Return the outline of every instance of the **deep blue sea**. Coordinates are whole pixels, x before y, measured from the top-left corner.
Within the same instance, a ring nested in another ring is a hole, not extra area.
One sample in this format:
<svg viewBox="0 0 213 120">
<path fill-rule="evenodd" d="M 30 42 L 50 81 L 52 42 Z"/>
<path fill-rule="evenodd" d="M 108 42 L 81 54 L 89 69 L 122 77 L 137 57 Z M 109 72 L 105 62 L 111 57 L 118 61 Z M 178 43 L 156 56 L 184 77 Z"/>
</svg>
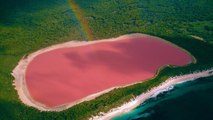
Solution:
<svg viewBox="0 0 213 120">
<path fill-rule="evenodd" d="M 113 120 L 213 120 L 213 77 L 208 77 L 206 78 L 202 78 L 192 81 L 190 81 L 183 83 L 175 85 L 173 89 L 172 90 L 163 92 L 157 95 L 156 97 L 150 98 L 136 108 L 129 112 L 125 114 L 113 118 Z"/>
</svg>

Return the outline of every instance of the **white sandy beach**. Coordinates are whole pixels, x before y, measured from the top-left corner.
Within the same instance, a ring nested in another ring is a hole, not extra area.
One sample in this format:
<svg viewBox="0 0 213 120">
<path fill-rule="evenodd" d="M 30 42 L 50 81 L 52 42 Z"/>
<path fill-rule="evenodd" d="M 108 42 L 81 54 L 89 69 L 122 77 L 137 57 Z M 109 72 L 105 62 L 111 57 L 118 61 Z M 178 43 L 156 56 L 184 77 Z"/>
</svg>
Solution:
<svg viewBox="0 0 213 120">
<path fill-rule="evenodd" d="M 108 120 L 114 118 L 114 117 L 130 111 L 138 106 L 142 103 L 147 99 L 153 96 L 155 96 L 159 93 L 163 91 L 165 91 L 165 89 L 169 89 L 170 87 L 183 82 L 187 82 L 188 81 L 197 79 L 203 77 L 213 76 L 213 68 L 208 70 L 207 70 L 184 75 L 173 77 L 170 78 L 158 86 L 153 88 L 147 92 L 140 95 L 133 100 L 129 101 L 131 102 L 126 103 L 121 106 L 117 108 L 115 108 L 106 113 L 100 113 L 100 115 L 98 116 L 94 116 L 89 120 Z"/>
<path fill-rule="evenodd" d="M 28 65 L 34 58 L 40 54 L 53 50 L 63 48 L 67 48 L 81 46 L 103 42 L 107 42 L 120 40 L 130 38 L 135 38 L 152 37 L 156 38 L 165 42 L 171 43 L 160 38 L 144 34 L 136 33 L 134 34 L 125 35 L 115 38 L 105 39 L 88 42 L 84 41 L 72 41 L 55 45 L 39 50 L 26 56 L 22 58 L 12 72 L 12 74 L 14 77 L 15 78 L 14 83 L 15 88 L 17 91 L 20 99 L 25 105 L 34 107 L 42 111 L 61 111 L 69 108 L 84 101 L 88 101 L 93 99 L 97 97 L 114 89 L 115 88 L 122 87 L 126 87 L 124 86 L 119 86 L 112 88 L 106 90 L 95 94 L 90 95 L 84 98 L 77 101 L 65 104 L 52 108 L 45 106 L 45 105 L 38 102 L 33 99 L 32 98 L 29 93 L 26 84 L 25 77 L 25 73 Z M 192 62 L 196 63 L 196 59 L 192 56 L 193 57 L 193 61 Z M 190 76 L 193 77 L 194 74 Z M 176 45 L 172 44 L 173 45 L 175 46 Z M 135 83 L 134 83 L 132 84 L 137 84 Z M 202 74 L 200 74 L 201 75 L 202 77 Z"/>
</svg>

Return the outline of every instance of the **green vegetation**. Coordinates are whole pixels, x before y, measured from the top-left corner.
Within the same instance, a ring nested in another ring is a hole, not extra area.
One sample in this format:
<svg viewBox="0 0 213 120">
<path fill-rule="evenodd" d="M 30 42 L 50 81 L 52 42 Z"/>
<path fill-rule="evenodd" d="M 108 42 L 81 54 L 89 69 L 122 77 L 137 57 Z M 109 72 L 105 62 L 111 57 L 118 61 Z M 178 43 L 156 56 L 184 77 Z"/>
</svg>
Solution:
<svg viewBox="0 0 213 120">
<path fill-rule="evenodd" d="M 202 37 L 207 40 L 212 42 L 213 38 L 212 37 L 213 33 L 212 29 L 213 23 L 213 12 L 212 8 L 213 2 L 209 0 L 203 0 L 205 1 L 197 0 L 186 0 L 188 1 L 180 0 L 157 0 L 159 1 L 153 0 L 127 0 L 123 1 L 115 0 L 114 1 L 110 0 L 102 0 L 80 1 L 76 2 L 86 11 L 86 16 L 89 21 L 93 30 L 98 38 L 106 37 L 135 32 L 139 32 L 152 34 L 157 35 L 181 35 L 179 36 L 196 35 Z"/>
<path fill-rule="evenodd" d="M 70 40 L 84 40 L 85 38 L 84 34 L 74 14 L 71 10 L 66 0 L 56 0 L 53 2 L 50 0 L 45 1 L 39 0 L 30 0 L 32 1 L 22 0 L 16 2 L 12 0 L 8 0 L 7 2 L 0 1 L 0 86 L 0 120 L 11 120 L 20 119 L 24 120 L 31 119 L 79 119 L 85 119 L 102 111 L 107 111 L 112 108 L 118 106 L 136 96 L 159 84 L 165 80 L 170 76 L 179 75 L 185 73 L 189 73 L 192 71 L 210 68 L 213 67 L 213 15 L 213 1 L 209 0 L 137 0 L 88 0 L 90 1 L 79 0 L 75 1 L 85 13 L 85 19 L 87 19 L 90 26 L 96 39 L 115 37 L 123 34 L 134 33 L 136 32 L 145 33 L 161 37 L 182 47 L 195 56 L 198 61 L 197 64 L 179 68 L 172 68 L 168 67 L 162 70 L 157 77 L 149 81 L 124 88 L 116 89 L 91 101 L 82 103 L 62 112 L 41 112 L 31 107 L 28 107 L 21 103 L 12 83 L 13 78 L 10 74 L 11 72 L 18 62 L 23 56 L 41 48 L 54 44 Z M 196 35 L 204 38 L 207 42 L 199 41 L 189 36 L 191 35 Z"/>
</svg>

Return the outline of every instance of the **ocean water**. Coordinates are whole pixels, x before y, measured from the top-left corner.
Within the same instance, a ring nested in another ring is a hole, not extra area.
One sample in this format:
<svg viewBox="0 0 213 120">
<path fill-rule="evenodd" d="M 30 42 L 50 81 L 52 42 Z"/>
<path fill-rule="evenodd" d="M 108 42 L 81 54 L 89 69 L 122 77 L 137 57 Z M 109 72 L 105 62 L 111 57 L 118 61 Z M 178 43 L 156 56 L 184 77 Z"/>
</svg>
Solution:
<svg viewBox="0 0 213 120">
<path fill-rule="evenodd" d="M 169 91 L 165 91 L 160 93 L 156 96 L 148 99 L 143 103 L 136 108 L 129 112 L 119 116 L 118 116 L 112 119 L 115 120 L 213 120 L 213 75 L 212 77 L 202 78 L 192 81 L 190 81 L 173 86 L 173 89 L 169 89 Z"/>
</svg>

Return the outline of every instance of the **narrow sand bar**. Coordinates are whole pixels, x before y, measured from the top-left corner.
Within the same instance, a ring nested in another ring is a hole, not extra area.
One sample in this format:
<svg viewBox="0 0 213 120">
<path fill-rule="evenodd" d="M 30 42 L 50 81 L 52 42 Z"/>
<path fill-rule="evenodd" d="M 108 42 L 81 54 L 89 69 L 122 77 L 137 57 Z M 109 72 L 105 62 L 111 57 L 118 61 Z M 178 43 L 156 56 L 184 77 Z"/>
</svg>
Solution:
<svg viewBox="0 0 213 120">
<path fill-rule="evenodd" d="M 12 74 L 15 78 L 14 82 L 20 98 L 23 103 L 29 106 L 32 106 L 43 111 L 61 111 L 81 102 L 91 100 L 98 96 L 115 88 L 131 85 L 154 77 L 162 67 L 168 65 L 183 66 L 196 61 L 188 52 L 160 38 L 143 34 L 131 34 L 129 35 L 125 35 L 115 38 L 86 42 L 72 41 L 48 47 L 35 52 L 22 59 L 14 70 Z"/>
<path fill-rule="evenodd" d="M 191 74 L 187 74 L 180 76 L 172 77 L 167 80 L 158 86 L 157 86 L 153 88 L 149 91 L 140 95 L 133 100 L 117 108 L 115 108 L 111 110 L 107 113 L 101 113 L 101 115 L 99 116 L 95 116 L 89 119 L 92 120 L 108 120 L 113 118 L 124 113 L 126 113 L 130 111 L 138 106 L 142 103 L 147 99 L 151 97 L 156 95 L 156 93 L 160 93 L 160 92 L 165 90 L 174 85 L 177 84 L 193 80 L 203 77 L 206 77 L 213 76 L 213 68 L 208 70 L 197 72 L 195 72 Z"/>
</svg>

